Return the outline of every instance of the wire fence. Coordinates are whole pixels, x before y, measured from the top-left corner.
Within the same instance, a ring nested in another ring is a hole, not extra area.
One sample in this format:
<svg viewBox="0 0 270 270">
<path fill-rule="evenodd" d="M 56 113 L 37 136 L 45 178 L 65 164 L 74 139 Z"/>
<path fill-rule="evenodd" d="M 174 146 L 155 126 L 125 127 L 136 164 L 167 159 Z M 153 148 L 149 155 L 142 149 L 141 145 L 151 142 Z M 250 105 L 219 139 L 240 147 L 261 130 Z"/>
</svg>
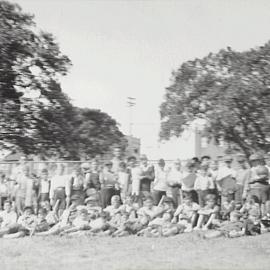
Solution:
<svg viewBox="0 0 270 270">
<path fill-rule="evenodd" d="M 18 161 L 0 161 L 0 172 L 8 177 L 12 177 L 16 172 L 20 167 L 21 169 L 24 165 L 28 166 L 30 170 L 30 174 L 35 175 L 39 175 L 42 169 L 46 168 L 48 170 L 49 174 L 49 175 L 53 175 L 58 165 L 60 164 L 64 165 L 65 169 L 65 174 L 69 174 L 73 172 L 75 168 L 80 167 L 83 163 L 87 163 L 91 164 L 92 160 L 77 161 L 77 160 L 55 160 L 51 161 L 25 161 L 22 163 Z M 98 166 L 100 170 L 102 169 L 104 165 L 108 160 L 101 160 L 98 162 Z M 172 166 L 175 160 L 165 160 L 166 165 L 168 166 Z M 158 161 L 159 160 L 149 160 L 148 162 L 153 165 L 157 165 Z M 184 164 L 187 160 L 181 160 Z"/>
</svg>

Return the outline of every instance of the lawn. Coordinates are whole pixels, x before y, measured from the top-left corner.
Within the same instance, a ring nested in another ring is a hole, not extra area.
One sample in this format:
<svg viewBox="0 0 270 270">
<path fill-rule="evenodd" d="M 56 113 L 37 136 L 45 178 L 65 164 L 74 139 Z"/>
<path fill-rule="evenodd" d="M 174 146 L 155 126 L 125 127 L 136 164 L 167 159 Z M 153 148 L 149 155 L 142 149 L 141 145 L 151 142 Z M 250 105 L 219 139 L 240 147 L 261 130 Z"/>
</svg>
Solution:
<svg viewBox="0 0 270 270">
<path fill-rule="evenodd" d="M 133 236 L 124 238 L 96 237 L 91 238 L 81 237 L 74 238 L 60 237 L 38 238 L 38 237 L 9 240 L 7 239 L 0 239 L 0 269 L 21 270 L 47 270 L 78 269 L 86 270 L 97 269 L 99 270 L 108 269 L 112 270 L 117 269 L 138 269 L 142 270 L 147 269 L 213 269 L 221 270 L 226 269 L 261 269 L 270 270 L 270 234 L 232 239 L 227 239 L 223 238 L 207 240 L 201 239 L 196 232 L 188 234 L 180 235 L 170 238 L 140 238 Z"/>
</svg>

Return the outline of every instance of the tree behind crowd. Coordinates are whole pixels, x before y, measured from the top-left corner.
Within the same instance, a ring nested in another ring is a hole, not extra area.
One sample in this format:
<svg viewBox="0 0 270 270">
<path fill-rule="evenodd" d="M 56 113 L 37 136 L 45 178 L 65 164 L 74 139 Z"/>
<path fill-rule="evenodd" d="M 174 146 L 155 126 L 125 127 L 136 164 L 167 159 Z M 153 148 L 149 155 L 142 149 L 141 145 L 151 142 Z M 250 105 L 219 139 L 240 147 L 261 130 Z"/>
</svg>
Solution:
<svg viewBox="0 0 270 270">
<path fill-rule="evenodd" d="M 0 137 L 1 147 L 12 149 L 28 154 L 36 154 L 40 153 L 49 156 L 55 153 L 77 159 L 84 153 L 92 156 L 106 152 L 111 145 L 122 143 L 123 134 L 119 130 L 116 121 L 106 114 L 97 110 L 83 109 L 73 107 L 68 96 L 62 90 L 59 81 L 60 77 L 66 75 L 71 65 L 70 59 L 65 55 L 61 53 L 59 46 L 52 34 L 39 30 L 35 24 L 33 15 L 24 13 L 18 5 L 4 1 L 0 1 L 0 128 Z"/>
<path fill-rule="evenodd" d="M 179 136 L 194 120 L 201 119 L 205 120 L 204 135 L 217 141 L 223 140 L 231 144 L 234 149 L 240 150 L 247 156 L 256 151 L 270 151 L 270 145 L 270 41 L 263 46 L 243 52 L 237 52 L 229 48 L 220 50 L 217 54 L 212 53 L 201 59 L 197 59 L 183 63 L 180 68 L 172 73 L 171 85 L 166 90 L 165 99 L 160 107 L 161 123 L 160 139 L 168 139 L 173 136 Z"/>
</svg>

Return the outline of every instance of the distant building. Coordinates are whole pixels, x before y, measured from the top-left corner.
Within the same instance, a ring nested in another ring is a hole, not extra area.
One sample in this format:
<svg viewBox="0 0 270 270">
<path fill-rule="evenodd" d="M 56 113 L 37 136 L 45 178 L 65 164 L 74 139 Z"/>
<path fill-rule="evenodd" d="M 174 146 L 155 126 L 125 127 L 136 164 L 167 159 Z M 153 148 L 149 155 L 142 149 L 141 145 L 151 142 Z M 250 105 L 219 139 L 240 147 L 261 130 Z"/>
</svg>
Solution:
<svg viewBox="0 0 270 270">
<path fill-rule="evenodd" d="M 125 156 L 127 157 L 132 156 L 136 156 L 134 157 L 139 158 L 140 155 L 141 143 L 140 139 L 132 136 L 126 135 L 125 138 L 127 141 L 127 147 L 125 152 Z"/>
<path fill-rule="evenodd" d="M 225 155 L 229 148 L 229 145 L 226 143 L 222 141 L 221 140 L 218 144 L 214 139 L 210 139 L 202 135 L 202 132 L 198 130 L 195 130 L 195 156 L 200 157 L 207 155 L 211 156 L 214 159 L 216 159 Z"/>
</svg>

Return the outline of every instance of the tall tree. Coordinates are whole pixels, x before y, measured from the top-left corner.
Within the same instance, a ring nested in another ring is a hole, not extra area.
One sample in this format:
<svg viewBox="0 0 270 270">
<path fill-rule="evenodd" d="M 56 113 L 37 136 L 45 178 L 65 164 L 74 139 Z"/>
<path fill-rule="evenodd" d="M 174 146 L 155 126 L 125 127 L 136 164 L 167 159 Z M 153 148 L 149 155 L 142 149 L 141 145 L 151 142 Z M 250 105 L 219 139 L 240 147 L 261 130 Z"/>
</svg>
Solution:
<svg viewBox="0 0 270 270">
<path fill-rule="evenodd" d="M 75 113 L 72 124 L 72 131 L 71 136 L 73 141 L 69 150 L 72 155 L 86 156 L 94 158 L 97 155 L 102 155 L 111 151 L 113 146 L 118 145 L 124 150 L 126 144 L 124 136 L 120 130 L 119 130 L 117 122 L 110 116 L 107 114 L 98 110 L 83 108 L 75 108 Z"/>
<path fill-rule="evenodd" d="M 19 6 L 5 1 L 0 1 L 0 120 L 0 140 L 3 145 L 13 145 L 17 147 L 22 151 L 26 153 L 32 153 L 43 148 L 45 150 L 57 140 L 64 144 L 64 124 L 59 119 L 65 116 L 64 110 L 71 107 L 68 98 L 62 92 L 59 83 L 59 77 L 66 74 L 71 63 L 67 56 L 61 53 L 58 45 L 51 34 L 38 30 L 33 20 L 33 16 L 23 12 Z"/>
<path fill-rule="evenodd" d="M 270 41 L 263 46 L 244 52 L 238 52 L 234 51 L 230 48 L 224 49 L 215 54 L 211 53 L 202 59 L 197 59 L 183 63 L 179 69 L 172 73 L 172 84 L 166 89 L 165 100 L 160 107 L 161 123 L 160 139 L 168 139 L 172 136 L 179 136 L 187 126 L 197 119 L 204 119 L 206 123 L 204 131 L 206 136 L 214 138 L 217 141 L 223 139 L 242 151 L 248 156 L 253 152 L 259 150 L 266 151 L 270 151 L 270 48 Z"/>
</svg>

